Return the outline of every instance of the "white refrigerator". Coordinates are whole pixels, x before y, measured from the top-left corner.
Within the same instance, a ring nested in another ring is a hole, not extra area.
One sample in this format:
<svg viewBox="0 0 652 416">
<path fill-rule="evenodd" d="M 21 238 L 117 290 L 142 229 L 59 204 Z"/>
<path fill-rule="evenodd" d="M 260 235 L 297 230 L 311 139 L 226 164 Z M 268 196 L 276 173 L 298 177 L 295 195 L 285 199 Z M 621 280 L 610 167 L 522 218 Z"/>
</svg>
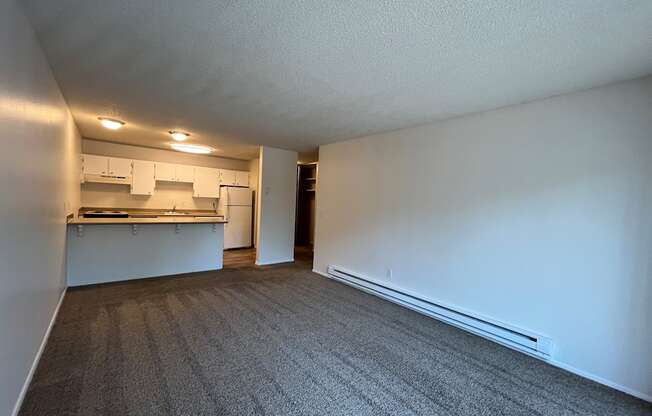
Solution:
<svg viewBox="0 0 652 416">
<path fill-rule="evenodd" d="M 252 243 L 252 191 L 248 188 L 225 186 L 220 187 L 220 197 L 218 201 L 218 206 L 220 210 L 224 215 L 227 222 L 224 227 L 224 249 L 247 247 L 251 247 Z"/>
</svg>

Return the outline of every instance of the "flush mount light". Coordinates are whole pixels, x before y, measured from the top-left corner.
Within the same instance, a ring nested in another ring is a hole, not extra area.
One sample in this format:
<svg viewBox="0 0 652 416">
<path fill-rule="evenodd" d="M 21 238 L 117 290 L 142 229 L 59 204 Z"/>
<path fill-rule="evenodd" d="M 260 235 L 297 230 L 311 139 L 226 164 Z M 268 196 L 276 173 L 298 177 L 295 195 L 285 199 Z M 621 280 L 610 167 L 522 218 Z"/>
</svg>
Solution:
<svg viewBox="0 0 652 416">
<path fill-rule="evenodd" d="M 119 129 L 120 128 L 127 123 L 124 122 L 116 119 L 114 119 L 103 117 L 98 117 L 98 119 L 103 126 L 108 129 L 115 130 Z"/>
<path fill-rule="evenodd" d="M 189 133 L 178 131 L 176 131 L 172 130 L 174 131 L 169 131 L 169 133 L 174 140 L 179 141 L 185 141 L 190 135 Z"/>
<path fill-rule="evenodd" d="M 214 149 L 207 146 L 188 144 L 176 143 L 174 142 L 169 145 L 175 150 L 183 152 L 199 154 L 208 154 L 214 151 Z"/>
</svg>

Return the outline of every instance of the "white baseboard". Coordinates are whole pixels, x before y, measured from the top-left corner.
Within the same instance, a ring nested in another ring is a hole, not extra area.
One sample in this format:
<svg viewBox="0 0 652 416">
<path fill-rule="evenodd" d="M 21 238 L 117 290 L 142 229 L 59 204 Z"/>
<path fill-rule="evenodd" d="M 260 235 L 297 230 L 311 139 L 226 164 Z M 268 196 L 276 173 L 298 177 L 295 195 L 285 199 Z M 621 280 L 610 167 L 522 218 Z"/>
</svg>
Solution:
<svg viewBox="0 0 652 416">
<path fill-rule="evenodd" d="M 281 259 L 265 262 L 259 262 L 257 259 L 255 262 L 256 265 L 261 266 L 278 264 L 285 263 L 294 262 L 294 256 L 290 258 L 285 259 Z"/>
<path fill-rule="evenodd" d="M 544 361 L 552 365 L 565 370 L 582 377 L 633 396 L 652 403 L 652 395 L 647 394 L 627 387 L 582 370 L 565 363 L 552 359 L 547 359 L 542 361 Z M 414 310 L 418 313 L 422 313 L 419 311 L 411 308 L 401 303 L 390 300 L 371 291 L 367 291 L 346 283 L 339 279 L 332 277 L 329 274 L 313 268 L 312 271 L 317 274 L 332 280 L 342 283 L 378 297 L 409 309 Z M 535 355 L 527 354 L 535 358 L 540 359 L 542 358 Z M 430 315 L 424 314 L 424 315 L 432 318 Z M 489 338 L 485 338 L 490 340 L 495 341 Z M 508 345 L 500 344 L 508 347 Z M 518 350 L 516 351 L 523 352 Z"/>
<path fill-rule="evenodd" d="M 33 361 L 32 365 L 25 381 L 16 402 L 11 416 L 17 416 L 19 412 L 26 394 L 46 345 L 53 326 L 66 293 L 67 288 L 64 288 L 62 292 L 47 329 L 43 337 L 41 344 Z"/>
<path fill-rule="evenodd" d="M 646 394 L 603 378 L 594 374 L 590 373 L 567 364 L 556 360 L 549 360 L 548 363 L 582 377 L 617 390 L 651 403 L 652 403 L 652 395 Z"/>
</svg>

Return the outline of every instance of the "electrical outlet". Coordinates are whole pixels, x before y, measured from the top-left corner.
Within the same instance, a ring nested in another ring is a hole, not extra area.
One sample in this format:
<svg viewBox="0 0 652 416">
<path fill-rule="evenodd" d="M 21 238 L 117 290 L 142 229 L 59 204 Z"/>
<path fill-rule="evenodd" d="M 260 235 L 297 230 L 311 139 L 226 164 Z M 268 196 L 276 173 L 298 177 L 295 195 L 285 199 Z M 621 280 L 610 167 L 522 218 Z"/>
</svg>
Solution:
<svg viewBox="0 0 652 416">
<path fill-rule="evenodd" d="M 386 271 L 386 276 L 387 280 L 391 280 L 393 275 L 393 272 L 391 268 L 387 268 Z"/>
</svg>

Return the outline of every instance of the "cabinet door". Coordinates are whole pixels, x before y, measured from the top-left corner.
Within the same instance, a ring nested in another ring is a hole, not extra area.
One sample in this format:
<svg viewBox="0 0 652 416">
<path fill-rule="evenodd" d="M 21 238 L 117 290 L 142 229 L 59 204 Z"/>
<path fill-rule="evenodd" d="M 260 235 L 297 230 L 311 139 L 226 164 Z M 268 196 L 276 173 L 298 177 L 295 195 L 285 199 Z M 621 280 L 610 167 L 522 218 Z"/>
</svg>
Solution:
<svg viewBox="0 0 652 416">
<path fill-rule="evenodd" d="M 116 158 L 109 158 L 109 173 L 111 176 L 126 177 L 131 177 L 132 160 L 128 159 Z"/>
<path fill-rule="evenodd" d="M 231 170 L 226 170 L 222 169 L 221 172 L 221 185 L 226 186 L 236 186 L 236 172 Z"/>
<path fill-rule="evenodd" d="M 219 198 L 219 187 L 220 183 L 219 170 L 211 168 L 195 167 L 194 169 L 193 196 L 196 197 L 215 198 Z"/>
<path fill-rule="evenodd" d="M 174 164 L 159 162 L 155 162 L 155 176 L 156 180 L 163 181 L 175 181 L 175 166 Z"/>
<path fill-rule="evenodd" d="M 84 154 L 83 157 L 83 174 L 100 175 L 108 175 L 108 157 L 102 156 Z"/>
<path fill-rule="evenodd" d="M 189 183 L 194 183 L 194 167 L 185 165 L 176 165 L 176 181 L 180 182 Z"/>
<path fill-rule="evenodd" d="M 241 171 L 236 171 L 236 185 L 239 186 L 245 187 L 249 187 L 249 172 Z"/>
<path fill-rule="evenodd" d="M 133 163 L 131 194 L 138 195 L 152 195 L 155 187 L 155 162 L 134 160 Z"/>
</svg>

